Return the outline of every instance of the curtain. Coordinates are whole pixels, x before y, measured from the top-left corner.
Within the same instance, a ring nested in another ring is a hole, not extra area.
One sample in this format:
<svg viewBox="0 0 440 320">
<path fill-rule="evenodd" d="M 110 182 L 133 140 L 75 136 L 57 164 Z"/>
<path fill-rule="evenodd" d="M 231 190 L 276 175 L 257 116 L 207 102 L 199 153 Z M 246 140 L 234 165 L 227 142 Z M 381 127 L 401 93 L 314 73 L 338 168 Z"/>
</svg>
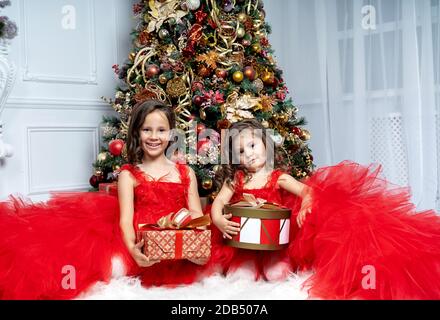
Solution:
<svg viewBox="0 0 440 320">
<path fill-rule="evenodd" d="M 273 28 L 270 37 L 279 66 L 282 70 L 293 100 L 309 122 L 308 126 L 312 134 L 311 146 L 317 166 L 334 164 L 344 160 L 351 160 L 364 164 L 377 163 L 382 165 L 384 177 L 394 184 L 411 187 L 412 199 L 419 209 L 439 209 L 440 161 L 440 129 L 439 116 L 440 92 L 440 0 L 265 0 L 267 19 Z"/>
</svg>

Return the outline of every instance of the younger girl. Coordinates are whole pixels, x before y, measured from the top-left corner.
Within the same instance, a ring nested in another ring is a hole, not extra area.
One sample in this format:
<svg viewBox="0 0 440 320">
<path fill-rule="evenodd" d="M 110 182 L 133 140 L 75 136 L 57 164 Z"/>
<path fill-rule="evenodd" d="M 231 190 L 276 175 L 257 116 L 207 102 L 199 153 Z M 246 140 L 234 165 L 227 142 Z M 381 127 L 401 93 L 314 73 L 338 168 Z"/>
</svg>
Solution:
<svg viewBox="0 0 440 320">
<path fill-rule="evenodd" d="M 116 257 L 121 259 L 128 275 L 140 276 L 144 285 L 153 285 L 189 283 L 196 279 L 203 267 L 195 265 L 205 261 L 152 261 L 140 251 L 144 242 L 134 243 L 138 224 L 156 223 L 159 218 L 187 207 L 194 217 L 202 215 L 194 173 L 187 166 L 170 162 L 165 156 L 171 131 L 174 127 L 175 122 L 173 113 L 169 107 L 158 101 L 149 101 L 138 105 L 133 110 L 128 134 L 127 149 L 130 164 L 123 166 L 118 185 L 119 198 L 101 193 L 76 193 L 54 194 L 48 202 L 34 204 L 12 197 L 9 202 L 0 203 L 0 299 L 69 299 L 75 297 L 98 281 L 109 281 L 112 274 L 112 259 Z"/>
<path fill-rule="evenodd" d="M 230 221 L 231 215 L 222 215 L 225 204 L 242 200 L 244 193 L 253 195 L 266 201 L 295 208 L 294 213 L 299 225 L 303 222 L 306 215 L 310 210 L 311 199 L 307 186 L 294 179 L 280 170 L 274 170 L 268 167 L 266 151 L 271 147 L 265 143 L 273 141 L 266 134 L 264 127 L 255 120 L 247 120 L 233 124 L 229 130 L 226 142 L 229 148 L 223 148 L 224 154 L 223 158 L 228 160 L 230 164 L 223 166 L 218 177 L 218 182 L 223 185 L 211 208 L 212 220 L 216 227 L 213 231 L 213 248 L 211 264 L 221 265 L 224 273 L 229 273 L 240 267 L 250 268 L 254 270 L 256 278 L 262 277 L 267 280 L 280 280 L 286 277 L 291 269 L 286 249 L 278 252 L 268 251 L 255 251 L 235 248 L 225 245 L 223 239 L 230 239 L 240 231 L 240 224 Z M 299 228 L 291 222 L 290 236 L 292 241 Z M 296 195 L 289 198 L 284 195 L 286 191 Z"/>
<path fill-rule="evenodd" d="M 253 261 L 257 266 L 257 271 L 271 275 L 271 267 L 285 263 L 289 257 L 292 269 L 313 270 L 313 274 L 306 282 L 311 297 L 334 299 L 440 299 L 440 217 L 434 211 L 416 212 L 407 189 L 390 187 L 389 183 L 379 177 L 380 167 L 376 170 L 346 161 L 334 166 L 319 169 L 309 178 L 301 183 L 279 170 L 267 170 L 266 137 L 256 134 L 265 130 L 256 120 L 248 120 L 233 125 L 229 132 L 240 131 L 240 138 L 232 142 L 230 152 L 239 153 L 240 164 L 225 166 L 223 170 L 223 186 L 212 207 L 212 218 L 219 231 L 215 233 L 213 253 L 211 263 L 220 265 L 226 272 L 246 262 Z M 251 193 L 266 200 L 289 206 L 300 230 L 291 230 L 292 240 L 288 250 L 277 254 L 261 253 L 228 247 L 222 243 L 223 238 L 229 238 L 240 230 L 238 225 L 230 221 L 231 216 L 221 215 L 225 203 L 241 200 L 243 193 Z M 275 276 L 283 273 L 275 272 Z"/>
</svg>

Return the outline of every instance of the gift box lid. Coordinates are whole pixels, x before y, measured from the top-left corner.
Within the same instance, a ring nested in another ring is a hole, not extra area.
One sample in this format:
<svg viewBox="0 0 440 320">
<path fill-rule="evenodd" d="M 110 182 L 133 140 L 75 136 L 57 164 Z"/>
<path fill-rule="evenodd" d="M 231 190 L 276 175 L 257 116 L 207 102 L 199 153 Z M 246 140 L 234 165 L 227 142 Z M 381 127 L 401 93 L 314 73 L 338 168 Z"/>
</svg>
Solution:
<svg viewBox="0 0 440 320">
<path fill-rule="evenodd" d="M 227 213 L 231 213 L 233 216 L 263 219 L 286 219 L 290 218 L 291 214 L 291 210 L 278 204 L 274 203 L 270 203 L 263 199 L 255 198 L 255 196 L 251 194 L 243 194 L 243 200 L 241 201 L 225 205 L 223 212 Z"/>
</svg>

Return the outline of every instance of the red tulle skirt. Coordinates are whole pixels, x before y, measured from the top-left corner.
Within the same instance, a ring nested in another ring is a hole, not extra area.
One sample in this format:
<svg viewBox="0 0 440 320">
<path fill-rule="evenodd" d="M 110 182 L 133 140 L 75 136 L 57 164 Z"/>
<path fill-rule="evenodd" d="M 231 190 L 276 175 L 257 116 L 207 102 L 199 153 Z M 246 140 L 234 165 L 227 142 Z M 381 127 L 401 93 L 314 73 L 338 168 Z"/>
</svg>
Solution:
<svg viewBox="0 0 440 320">
<path fill-rule="evenodd" d="M 349 162 L 344 162 L 338 165 L 317 170 L 315 174 L 304 183 L 313 188 L 313 206 L 304 226 L 289 248 L 289 254 L 294 265 L 313 270 L 313 275 L 306 283 L 311 296 L 330 299 L 440 299 L 440 216 L 433 211 L 417 212 L 415 206 L 411 203 L 409 190 L 393 186 L 380 177 L 381 168 L 372 166 L 368 167 Z"/>
<path fill-rule="evenodd" d="M 14 197 L 7 202 L 0 203 L 0 299 L 73 299 L 99 281 L 109 282 L 112 275 L 112 260 L 117 257 L 122 261 L 126 275 L 140 278 L 144 286 L 189 284 L 198 279 L 204 267 L 185 261 L 163 261 L 149 268 L 139 268 L 132 258 L 123 242 L 119 224 L 119 206 L 117 197 L 101 193 L 55 193 L 48 202 L 33 204 Z"/>
</svg>

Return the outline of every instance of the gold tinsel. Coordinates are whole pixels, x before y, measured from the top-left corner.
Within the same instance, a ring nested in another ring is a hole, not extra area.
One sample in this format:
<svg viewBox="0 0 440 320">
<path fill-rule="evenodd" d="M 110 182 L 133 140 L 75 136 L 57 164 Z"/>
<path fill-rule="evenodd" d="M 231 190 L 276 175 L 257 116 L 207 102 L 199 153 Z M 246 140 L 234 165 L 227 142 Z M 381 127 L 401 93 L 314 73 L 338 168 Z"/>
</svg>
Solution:
<svg viewBox="0 0 440 320">
<path fill-rule="evenodd" d="M 183 77 L 177 77 L 173 79 L 172 79 L 167 82 L 166 93 L 172 98 L 178 98 L 182 96 L 187 92 L 187 87 L 186 89 L 185 81 L 181 78 Z"/>
</svg>

